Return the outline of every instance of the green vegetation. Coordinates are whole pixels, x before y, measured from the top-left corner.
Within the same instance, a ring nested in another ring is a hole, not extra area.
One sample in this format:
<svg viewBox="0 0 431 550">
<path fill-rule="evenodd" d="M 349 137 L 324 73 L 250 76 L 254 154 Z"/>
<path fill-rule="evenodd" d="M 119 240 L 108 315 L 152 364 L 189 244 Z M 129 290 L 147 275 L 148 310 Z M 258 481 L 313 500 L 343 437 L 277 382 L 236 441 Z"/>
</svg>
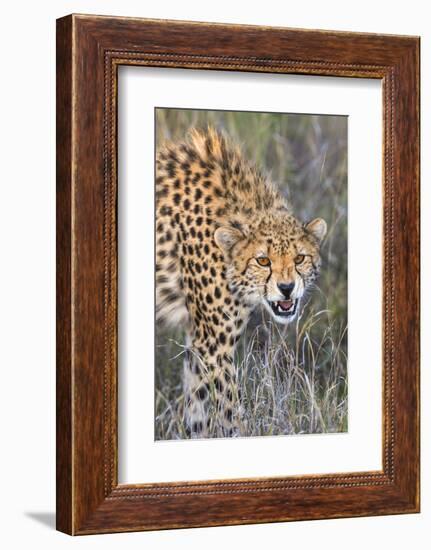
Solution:
<svg viewBox="0 0 431 550">
<path fill-rule="evenodd" d="M 157 109 L 156 114 L 156 131 L 158 144 L 166 140 L 183 139 L 189 128 L 211 125 L 224 131 L 234 141 L 240 143 L 246 156 L 267 172 L 291 203 L 296 217 L 304 221 L 322 216 L 328 223 L 328 233 L 322 245 L 322 271 L 315 287 L 303 302 L 302 312 L 293 324 L 285 326 L 274 323 L 263 309 L 256 310 L 238 346 L 236 361 L 242 398 L 242 421 L 240 429 L 242 436 L 340 432 L 347 430 L 347 117 L 336 116 Z M 162 330 L 157 326 L 155 379 L 156 418 L 155 439 L 185 438 L 182 384 L 183 355 L 185 342 L 183 333 Z"/>
</svg>

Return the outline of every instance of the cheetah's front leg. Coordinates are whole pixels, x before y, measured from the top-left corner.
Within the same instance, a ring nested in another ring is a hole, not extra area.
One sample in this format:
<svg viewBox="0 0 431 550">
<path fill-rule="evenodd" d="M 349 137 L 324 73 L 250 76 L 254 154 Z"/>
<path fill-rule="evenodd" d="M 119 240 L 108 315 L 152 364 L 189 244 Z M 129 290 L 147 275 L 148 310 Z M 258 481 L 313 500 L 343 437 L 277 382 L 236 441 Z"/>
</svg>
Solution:
<svg viewBox="0 0 431 550">
<path fill-rule="evenodd" d="M 208 344 L 208 340 L 204 343 L 196 339 L 189 351 L 184 364 L 185 420 L 192 438 L 213 436 L 226 437 L 234 435 L 237 431 L 237 421 L 235 411 L 239 408 L 234 406 L 234 400 L 238 398 L 236 388 L 234 367 L 232 355 L 224 350 L 217 348 L 214 342 Z"/>
</svg>

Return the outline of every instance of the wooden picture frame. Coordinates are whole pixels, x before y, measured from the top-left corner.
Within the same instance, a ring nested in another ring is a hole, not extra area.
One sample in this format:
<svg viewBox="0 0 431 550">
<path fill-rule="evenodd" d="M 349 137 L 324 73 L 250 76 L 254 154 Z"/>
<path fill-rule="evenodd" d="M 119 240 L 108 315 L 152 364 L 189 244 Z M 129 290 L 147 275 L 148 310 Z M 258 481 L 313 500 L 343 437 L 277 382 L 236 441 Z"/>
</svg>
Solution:
<svg viewBox="0 0 431 550">
<path fill-rule="evenodd" d="M 72 15 L 57 20 L 57 529 L 69 534 L 82 534 L 405 513 L 419 512 L 419 38 L 414 37 L 107 17 Z M 116 236 L 117 68 L 126 65 L 298 74 L 379 79 L 383 82 L 384 171 L 383 390 L 383 471 L 198 482 L 118 485 L 117 467 L 117 245 Z"/>
</svg>

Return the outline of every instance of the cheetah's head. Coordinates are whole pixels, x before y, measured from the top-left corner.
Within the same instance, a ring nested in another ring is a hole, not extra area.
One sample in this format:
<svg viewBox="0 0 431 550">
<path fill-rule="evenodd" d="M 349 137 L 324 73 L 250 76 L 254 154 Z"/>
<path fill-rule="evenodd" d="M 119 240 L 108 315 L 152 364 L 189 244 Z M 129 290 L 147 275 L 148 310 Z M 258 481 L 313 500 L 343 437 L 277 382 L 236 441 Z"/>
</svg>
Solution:
<svg viewBox="0 0 431 550">
<path fill-rule="evenodd" d="M 215 242 L 223 252 L 227 267 L 227 276 L 231 288 L 241 300 L 252 306 L 262 303 L 276 321 L 286 324 L 294 319 L 305 292 L 317 277 L 321 263 L 319 249 L 327 230 L 326 222 L 320 217 L 304 225 L 297 221 L 293 216 L 287 215 L 280 219 L 262 220 L 254 229 L 244 224 L 234 223 L 220 227 L 214 233 Z"/>
</svg>

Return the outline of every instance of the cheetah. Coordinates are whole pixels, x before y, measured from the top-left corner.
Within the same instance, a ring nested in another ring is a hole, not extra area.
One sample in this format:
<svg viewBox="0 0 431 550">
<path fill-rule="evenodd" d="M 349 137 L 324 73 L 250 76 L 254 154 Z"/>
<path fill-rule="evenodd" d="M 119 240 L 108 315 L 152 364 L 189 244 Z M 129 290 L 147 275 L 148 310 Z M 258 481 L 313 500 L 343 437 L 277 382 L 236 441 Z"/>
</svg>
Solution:
<svg viewBox="0 0 431 550">
<path fill-rule="evenodd" d="M 254 309 L 261 303 L 278 323 L 288 324 L 297 316 L 304 293 L 318 276 L 321 263 L 319 249 L 327 230 L 326 222 L 321 217 L 303 224 L 293 216 L 290 206 L 271 181 L 223 134 L 210 127 L 205 130 L 192 129 L 181 143 L 165 143 L 156 153 L 156 320 L 172 326 L 181 325 L 186 330 L 186 346 L 183 377 L 186 427 L 190 437 L 206 437 L 214 417 L 208 410 L 216 411 L 217 426 L 211 430 L 219 436 L 232 436 L 236 434 L 235 405 L 240 399 L 235 381 L 234 352 L 238 341 Z"/>
</svg>

